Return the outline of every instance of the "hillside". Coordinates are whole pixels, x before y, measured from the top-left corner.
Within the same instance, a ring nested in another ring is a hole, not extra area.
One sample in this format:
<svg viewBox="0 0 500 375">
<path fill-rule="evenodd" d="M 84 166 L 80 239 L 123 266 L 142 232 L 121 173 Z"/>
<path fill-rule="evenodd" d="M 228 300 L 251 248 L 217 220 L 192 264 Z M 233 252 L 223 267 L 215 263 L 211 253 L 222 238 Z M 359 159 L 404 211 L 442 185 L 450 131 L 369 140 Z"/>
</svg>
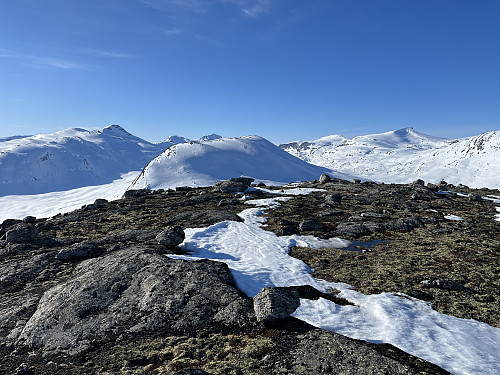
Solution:
<svg viewBox="0 0 500 375">
<path fill-rule="evenodd" d="M 121 174 L 142 169 L 149 161 L 164 150 L 161 146 L 150 143 L 129 133 L 117 125 L 111 125 L 97 131 L 92 131 L 76 128 L 63 130 L 52 134 L 40 134 L 35 136 L 11 137 L 0 140 L 0 196 L 15 194 L 38 194 L 77 188 L 85 186 L 107 184 L 119 178 Z"/>
<path fill-rule="evenodd" d="M 350 139 L 339 136 L 332 136 L 321 138 L 315 141 L 295 142 L 279 145 L 282 149 L 310 163 L 369 179 L 389 183 L 408 183 L 419 178 L 432 183 L 436 183 L 442 180 L 458 185 L 462 184 L 477 188 L 485 187 L 496 188 L 500 187 L 500 183 L 496 176 L 500 175 L 500 132 L 490 132 L 467 138 L 452 140 L 433 137 L 417 132 L 412 127 L 384 133 L 355 137 Z"/>
</svg>

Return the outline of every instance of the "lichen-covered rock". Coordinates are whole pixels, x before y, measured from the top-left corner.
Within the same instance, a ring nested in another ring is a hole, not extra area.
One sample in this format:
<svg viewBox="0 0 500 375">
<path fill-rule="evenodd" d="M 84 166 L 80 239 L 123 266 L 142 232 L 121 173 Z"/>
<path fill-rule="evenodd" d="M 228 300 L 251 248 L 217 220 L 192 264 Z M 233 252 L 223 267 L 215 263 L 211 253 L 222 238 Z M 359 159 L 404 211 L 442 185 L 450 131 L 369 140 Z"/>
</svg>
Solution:
<svg viewBox="0 0 500 375">
<path fill-rule="evenodd" d="M 35 312 L 26 324 L 17 341 L 17 346 L 36 348 L 46 354 L 55 353 L 66 355 L 75 355 L 107 343 L 113 343 L 117 336 L 128 337 L 148 335 L 152 337 L 166 333 L 185 334 L 197 332 L 202 329 L 216 331 L 248 327 L 253 324 L 254 314 L 250 300 L 236 289 L 231 273 L 226 264 L 206 260 L 194 262 L 172 259 L 160 254 L 146 253 L 139 249 L 132 248 L 114 252 L 102 257 L 83 261 L 76 268 L 68 281 L 61 283 L 44 293 Z"/>
<path fill-rule="evenodd" d="M 297 291 L 284 288 L 274 287 L 271 287 L 262 289 L 254 298 L 254 309 L 258 322 L 267 323 L 287 318 L 292 313 L 300 306 L 300 299 L 299 294 Z"/>
</svg>

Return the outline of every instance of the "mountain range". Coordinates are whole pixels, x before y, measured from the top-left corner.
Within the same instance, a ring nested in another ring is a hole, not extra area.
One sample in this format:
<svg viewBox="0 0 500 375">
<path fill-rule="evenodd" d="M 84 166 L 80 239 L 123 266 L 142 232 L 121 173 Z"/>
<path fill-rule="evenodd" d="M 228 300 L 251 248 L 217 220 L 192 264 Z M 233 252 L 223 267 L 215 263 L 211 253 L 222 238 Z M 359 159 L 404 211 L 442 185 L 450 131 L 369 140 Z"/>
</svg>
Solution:
<svg viewBox="0 0 500 375">
<path fill-rule="evenodd" d="M 461 184 L 476 188 L 486 187 L 493 188 L 500 188 L 500 164 L 498 160 L 500 153 L 500 131 L 493 131 L 466 138 L 452 140 L 430 136 L 416 131 L 411 127 L 389 132 L 348 138 L 338 135 L 329 136 L 312 141 L 298 141 L 279 145 L 282 149 L 310 163 L 379 182 L 394 183 L 408 183 L 418 179 L 433 183 L 443 180 L 456 185 Z"/>
<path fill-rule="evenodd" d="M 0 139 L 0 196 L 36 194 L 107 184 L 132 171 L 142 171 L 130 188 L 174 188 L 178 186 L 208 186 L 218 180 L 241 176 L 248 176 L 267 183 L 282 184 L 299 180 L 310 180 L 324 173 L 344 179 L 358 178 L 388 183 L 408 183 L 418 179 L 434 183 L 444 180 L 450 183 L 476 187 L 500 188 L 500 162 L 500 131 L 494 131 L 467 138 L 452 140 L 426 135 L 409 128 L 382 133 L 348 138 L 338 135 L 332 135 L 312 141 L 297 141 L 277 146 L 258 136 L 247 136 L 236 138 L 225 138 L 213 133 L 194 141 L 180 136 L 171 136 L 159 143 L 152 143 L 131 134 L 118 125 L 111 125 L 100 130 L 68 129 L 51 134 L 41 134 L 34 136 L 13 136 Z"/>
</svg>

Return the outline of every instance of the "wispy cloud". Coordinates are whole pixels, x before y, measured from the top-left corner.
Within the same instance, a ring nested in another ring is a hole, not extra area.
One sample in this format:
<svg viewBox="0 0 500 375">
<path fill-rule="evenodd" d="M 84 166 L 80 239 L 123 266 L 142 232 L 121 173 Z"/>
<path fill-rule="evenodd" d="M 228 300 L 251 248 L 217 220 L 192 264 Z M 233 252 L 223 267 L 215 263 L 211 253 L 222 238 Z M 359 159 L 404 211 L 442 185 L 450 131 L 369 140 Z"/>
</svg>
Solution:
<svg viewBox="0 0 500 375">
<path fill-rule="evenodd" d="M 266 0 L 257 0 L 249 2 L 249 4 L 241 8 L 241 10 L 245 16 L 247 16 L 253 18 L 259 18 L 269 13 L 270 11 L 270 1 Z"/>
<path fill-rule="evenodd" d="M 245 16 L 253 18 L 258 18 L 269 13 L 271 8 L 272 2 L 271 0 L 138 0 L 142 3 L 155 9 L 165 12 L 172 12 L 178 10 L 182 10 L 197 13 L 207 13 L 217 6 L 230 6 L 237 9 Z"/>
<path fill-rule="evenodd" d="M 104 50 L 94 49 L 86 48 L 88 49 L 83 49 L 82 52 L 89 55 L 100 57 L 115 58 L 124 59 L 133 57 L 135 56 L 128 53 L 127 53 L 110 50 Z"/>
<path fill-rule="evenodd" d="M 48 67 L 60 69 L 71 70 L 77 70 L 88 69 L 91 67 L 87 65 L 64 59 L 38 56 L 29 54 L 22 54 L 12 50 L 0 49 L 0 57 L 5 58 L 9 58 L 18 60 L 22 65 L 32 67 Z"/>
</svg>

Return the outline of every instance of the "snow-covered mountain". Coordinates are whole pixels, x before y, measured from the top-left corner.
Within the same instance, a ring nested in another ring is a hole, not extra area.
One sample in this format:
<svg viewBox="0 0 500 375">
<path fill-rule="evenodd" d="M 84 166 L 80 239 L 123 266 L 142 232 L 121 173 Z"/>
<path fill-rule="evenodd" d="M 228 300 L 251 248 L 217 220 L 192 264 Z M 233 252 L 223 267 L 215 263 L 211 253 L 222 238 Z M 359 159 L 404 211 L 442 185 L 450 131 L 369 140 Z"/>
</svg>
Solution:
<svg viewBox="0 0 500 375">
<path fill-rule="evenodd" d="M 41 134 L 33 136 L 17 136 L 0 139 L 0 196 L 15 194 L 37 194 L 55 191 L 66 190 L 84 186 L 104 184 L 119 178 L 121 174 L 135 170 L 140 170 L 152 159 L 164 150 L 163 145 L 156 145 L 132 135 L 117 125 L 111 125 L 97 131 L 91 131 L 77 128 L 67 129 L 51 134 Z"/>
<path fill-rule="evenodd" d="M 221 138 L 203 142 L 191 142 L 174 145 L 166 150 L 148 164 L 130 188 L 135 189 L 148 188 L 152 189 L 171 188 L 178 186 L 211 186 L 215 181 L 241 176 L 248 176 L 267 183 L 280 184 L 302 180 L 311 180 L 317 178 L 323 173 L 328 173 L 334 176 L 349 178 L 349 177 L 322 167 L 311 165 L 285 152 L 275 145 L 265 139 L 258 136 L 246 136 L 237 138 Z"/>
<path fill-rule="evenodd" d="M 419 178 L 434 183 L 444 180 L 455 185 L 460 183 L 473 187 L 500 188 L 500 131 L 494 131 L 467 138 L 452 140 L 430 136 L 417 132 L 412 127 L 384 133 L 347 138 L 337 135 L 330 136 L 307 142 L 300 141 L 279 145 L 282 149 L 310 163 L 369 179 L 391 183 L 408 183 Z"/>
</svg>

